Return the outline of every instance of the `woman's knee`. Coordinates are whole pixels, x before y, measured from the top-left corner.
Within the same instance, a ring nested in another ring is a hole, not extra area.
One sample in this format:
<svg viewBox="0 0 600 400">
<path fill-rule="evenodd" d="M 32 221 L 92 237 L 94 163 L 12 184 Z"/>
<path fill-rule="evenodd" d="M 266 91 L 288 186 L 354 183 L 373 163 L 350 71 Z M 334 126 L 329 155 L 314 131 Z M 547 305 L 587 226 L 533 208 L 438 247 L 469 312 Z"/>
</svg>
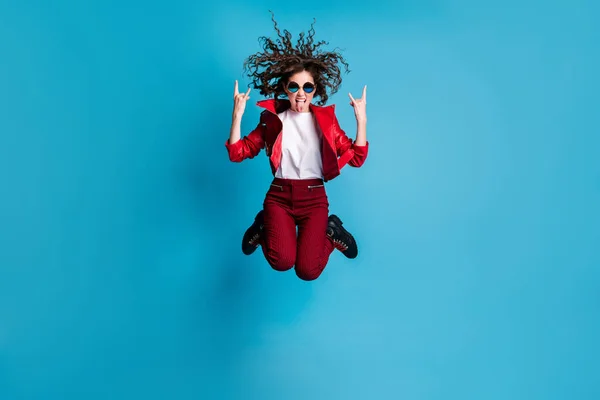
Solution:
<svg viewBox="0 0 600 400">
<path fill-rule="evenodd" d="M 273 252 L 266 252 L 266 258 L 268 262 L 272 268 L 278 271 L 286 271 L 290 269 L 294 266 L 295 262 L 295 254 L 281 253 L 280 254 Z"/>
<path fill-rule="evenodd" d="M 308 269 L 306 265 L 297 265 L 295 271 L 297 276 L 301 279 L 305 281 L 312 281 L 317 279 L 322 273 L 323 269 L 318 266 L 309 267 Z"/>
</svg>

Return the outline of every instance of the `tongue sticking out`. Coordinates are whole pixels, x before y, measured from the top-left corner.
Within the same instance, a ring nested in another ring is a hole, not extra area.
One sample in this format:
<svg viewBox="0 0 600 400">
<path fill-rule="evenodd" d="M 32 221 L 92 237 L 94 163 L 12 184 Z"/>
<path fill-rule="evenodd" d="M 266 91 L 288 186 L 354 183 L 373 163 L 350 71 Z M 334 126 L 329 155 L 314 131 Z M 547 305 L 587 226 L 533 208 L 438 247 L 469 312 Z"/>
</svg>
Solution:
<svg viewBox="0 0 600 400">
<path fill-rule="evenodd" d="M 304 111 L 304 109 L 305 101 L 301 101 L 297 100 L 296 103 L 296 109 L 299 111 Z"/>
</svg>

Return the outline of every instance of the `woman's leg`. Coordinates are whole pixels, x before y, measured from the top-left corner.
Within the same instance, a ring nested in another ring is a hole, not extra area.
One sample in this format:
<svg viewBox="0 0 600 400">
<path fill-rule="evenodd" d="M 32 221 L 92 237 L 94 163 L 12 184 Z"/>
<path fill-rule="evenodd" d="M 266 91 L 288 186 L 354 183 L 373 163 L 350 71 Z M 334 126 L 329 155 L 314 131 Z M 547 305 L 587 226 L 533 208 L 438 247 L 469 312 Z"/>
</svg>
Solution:
<svg viewBox="0 0 600 400">
<path fill-rule="evenodd" d="M 273 269 L 280 271 L 285 271 L 291 269 L 294 265 L 296 261 L 296 225 L 293 217 L 286 203 L 281 198 L 285 193 L 276 193 L 275 195 L 268 193 L 263 206 L 264 210 L 264 226 L 261 235 L 261 246 L 266 259 Z"/>
<path fill-rule="evenodd" d="M 333 243 L 327 235 L 328 219 L 328 203 L 324 188 L 321 188 L 314 191 L 308 191 L 313 193 L 309 207 L 303 208 L 297 212 L 298 232 L 297 254 L 296 261 L 296 273 L 298 277 L 304 280 L 313 280 L 318 278 L 324 269 L 334 248 Z"/>
</svg>

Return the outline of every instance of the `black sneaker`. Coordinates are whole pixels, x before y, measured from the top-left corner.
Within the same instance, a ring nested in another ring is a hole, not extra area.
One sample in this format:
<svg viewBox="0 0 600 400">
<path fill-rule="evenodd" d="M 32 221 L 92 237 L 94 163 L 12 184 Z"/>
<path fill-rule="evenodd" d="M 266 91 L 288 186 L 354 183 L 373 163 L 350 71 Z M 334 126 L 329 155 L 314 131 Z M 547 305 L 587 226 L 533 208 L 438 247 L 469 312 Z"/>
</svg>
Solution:
<svg viewBox="0 0 600 400">
<path fill-rule="evenodd" d="M 260 236 L 262 232 L 263 226 L 263 209 L 257 214 L 253 223 L 246 231 L 243 237 L 242 246 L 242 251 L 245 255 L 249 255 L 253 253 L 258 247 L 260 243 Z"/>
<path fill-rule="evenodd" d="M 357 257 L 358 249 L 354 237 L 342 226 L 343 224 L 341 220 L 335 215 L 331 215 L 328 219 L 327 235 L 332 240 L 334 247 L 343 253 L 348 258 L 352 259 Z"/>
</svg>

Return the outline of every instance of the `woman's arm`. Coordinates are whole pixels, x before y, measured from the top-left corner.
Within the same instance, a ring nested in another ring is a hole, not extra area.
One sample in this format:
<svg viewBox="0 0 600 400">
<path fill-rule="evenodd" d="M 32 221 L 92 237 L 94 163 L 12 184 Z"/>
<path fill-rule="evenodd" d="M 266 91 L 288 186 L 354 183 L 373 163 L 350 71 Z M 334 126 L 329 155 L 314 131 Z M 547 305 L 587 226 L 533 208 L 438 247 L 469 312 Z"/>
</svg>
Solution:
<svg viewBox="0 0 600 400">
<path fill-rule="evenodd" d="M 357 132 L 356 139 L 354 144 L 358 146 L 366 146 L 367 142 L 366 131 L 367 122 L 365 117 L 365 120 L 357 121 Z"/>
<path fill-rule="evenodd" d="M 241 122 L 243 114 L 245 110 L 246 103 L 249 98 L 250 87 L 246 93 L 240 94 L 238 90 L 238 82 L 236 79 L 234 89 L 234 107 L 232 115 L 232 123 L 231 127 L 230 132 L 229 144 L 233 144 L 240 140 L 241 132 Z"/>
<path fill-rule="evenodd" d="M 232 133 L 230 133 L 230 137 L 225 143 L 229 156 L 230 161 L 235 162 L 240 162 L 246 159 L 255 157 L 264 146 L 264 128 L 260 121 L 256 128 L 245 137 L 240 139 L 240 127 L 232 123 Z M 237 133 L 237 140 L 232 139 Z"/>
<path fill-rule="evenodd" d="M 230 133 L 228 142 L 229 144 L 233 144 L 240 140 L 241 136 L 241 123 L 242 117 L 240 116 L 233 116 L 232 120 L 232 124 L 230 129 Z"/>
<path fill-rule="evenodd" d="M 366 113 L 366 85 L 363 90 L 363 96 L 359 99 L 354 99 L 350 93 L 351 104 L 354 108 L 357 124 L 357 131 L 356 138 L 354 142 L 350 139 L 346 135 L 339 125 L 337 119 L 335 119 L 336 137 L 336 146 L 339 157 L 342 157 L 343 154 L 351 150 L 353 152 L 352 156 L 348 160 L 348 164 L 354 167 L 359 167 L 363 165 L 367 157 L 369 144 L 367 140 L 366 131 L 367 122 Z"/>
<path fill-rule="evenodd" d="M 354 99 L 349 92 L 349 96 L 351 100 L 350 105 L 353 106 L 357 123 L 357 133 L 355 143 L 358 146 L 364 146 L 367 144 L 366 133 L 367 118 L 366 113 L 366 90 L 367 88 L 365 84 L 362 94 L 362 97 L 358 99 Z"/>
<path fill-rule="evenodd" d="M 234 108 L 232 116 L 232 123 L 229 138 L 225 144 L 228 151 L 229 157 L 232 162 L 240 162 L 248 158 L 252 158 L 256 156 L 264 146 L 263 128 L 260 123 L 248 136 L 241 139 L 241 124 L 242 118 L 245 108 L 246 102 L 249 98 L 250 89 L 244 94 L 238 93 L 238 83 L 236 79 L 235 83 L 234 100 Z"/>
</svg>

